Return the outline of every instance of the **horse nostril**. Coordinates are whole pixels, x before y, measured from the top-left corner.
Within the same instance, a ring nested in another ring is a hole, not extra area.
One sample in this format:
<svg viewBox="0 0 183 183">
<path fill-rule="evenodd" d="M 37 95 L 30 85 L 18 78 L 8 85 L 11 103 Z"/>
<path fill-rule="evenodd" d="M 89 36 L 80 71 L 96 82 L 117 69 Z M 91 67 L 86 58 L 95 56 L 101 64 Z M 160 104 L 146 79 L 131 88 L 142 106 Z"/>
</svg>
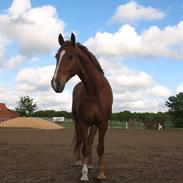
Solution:
<svg viewBox="0 0 183 183">
<path fill-rule="evenodd" d="M 56 83 L 54 79 L 51 80 L 51 85 L 54 90 L 59 90 L 61 87 L 61 83 L 59 82 Z"/>
<path fill-rule="evenodd" d="M 61 88 L 61 84 L 62 83 L 58 82 L 57 87 L 59 90 Z"/>
<path fill-rule="evenodd" d="M 51 85 L 54 91 L 58 93 L 62 92 L 64 88 L 65 84 L 63 84 L 63 83 L 59 81 L 55 81 L 53 78 L 51 81 Z"/>
</svg>

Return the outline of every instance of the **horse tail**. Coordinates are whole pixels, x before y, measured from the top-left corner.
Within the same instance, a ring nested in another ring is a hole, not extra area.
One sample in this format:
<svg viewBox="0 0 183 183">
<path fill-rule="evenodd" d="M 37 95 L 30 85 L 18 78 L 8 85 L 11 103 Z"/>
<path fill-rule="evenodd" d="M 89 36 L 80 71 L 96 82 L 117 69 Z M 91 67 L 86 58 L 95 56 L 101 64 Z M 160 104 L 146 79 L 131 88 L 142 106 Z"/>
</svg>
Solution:
<svg viewBox="0 0 183 183">
<path fill-rule="evenodd" d="M 73 154 L 75 155 L 79 153 L 82 142 L 82 138 L 81 129 L 79 127 L 78 121 L 75 121 L 75 134 L 73 139 L 74 145 Z"/>
</svg>

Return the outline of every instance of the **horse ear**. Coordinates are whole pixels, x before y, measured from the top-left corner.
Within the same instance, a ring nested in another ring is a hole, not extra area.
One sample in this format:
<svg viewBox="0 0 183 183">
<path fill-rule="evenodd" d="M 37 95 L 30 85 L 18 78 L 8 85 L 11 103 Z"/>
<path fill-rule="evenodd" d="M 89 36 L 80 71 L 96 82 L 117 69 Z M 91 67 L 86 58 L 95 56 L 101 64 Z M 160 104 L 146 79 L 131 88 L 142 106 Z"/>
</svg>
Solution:
<svg viewBox="0 0 183 183">
<path fill-rule="evenodd" d="M 74 33 L 71 33 L 71 41 L 74 45 L 76 43 L 76 39 Z"/>
<path fill-rule="evenodd" d="M 58 39 L 59 45 L 60 43 L 61 47 L 64 42 L 64 39 L 62 35 L 63 34 L 59 34 Z"/>
</svg>

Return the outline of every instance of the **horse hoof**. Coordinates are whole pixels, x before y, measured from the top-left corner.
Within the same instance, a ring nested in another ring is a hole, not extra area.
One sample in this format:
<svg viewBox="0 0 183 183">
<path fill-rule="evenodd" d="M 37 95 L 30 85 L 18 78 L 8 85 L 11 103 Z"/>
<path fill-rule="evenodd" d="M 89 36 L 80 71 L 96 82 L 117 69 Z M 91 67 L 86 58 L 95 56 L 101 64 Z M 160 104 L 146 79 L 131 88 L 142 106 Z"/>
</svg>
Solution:
<svg viewBox="0 0 183 183">
<path fill-rule="evenodd" d="M 85 179 L 81 180 L 83 179 L 80 179 L 80 183 L 89 183 L 89 179 L 83 180 Z"/>
<path fill-rule="evenodd" d="M 83 165 L 82 164 L 81 160 L 77 160 L 79 161 L 76 161 L 75 166 L 79 167 Z"/>
<path fill-rule="evenodd" d="M 88 176 L 83 175 L 80 180 L 82 182 L 89 182 L 89 180 Z"/>
<path fill-rule="evenodd" d="M 106 175 L 105 177 L 104 173 L 100 173 L 97 178 L 98 181 L 100 182 L 106 180 Z"/>
<path fill-rule="evenodd" d="M 100 179 L 96 178 L 95 183 L 104 183 L 106 179 Z"/>
</svg>

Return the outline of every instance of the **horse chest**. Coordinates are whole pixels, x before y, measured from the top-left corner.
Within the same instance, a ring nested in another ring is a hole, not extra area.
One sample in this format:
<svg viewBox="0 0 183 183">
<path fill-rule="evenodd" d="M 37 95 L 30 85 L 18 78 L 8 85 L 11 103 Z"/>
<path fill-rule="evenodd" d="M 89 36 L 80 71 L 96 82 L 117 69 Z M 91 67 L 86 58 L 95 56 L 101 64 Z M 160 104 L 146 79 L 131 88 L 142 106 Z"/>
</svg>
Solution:
<svg viewBox="0 0 183 183">
<path fill-rule="evenodd" d="M 79 117 L 86 120 L 90 120 L 88 119 L 92 120 L 96 114 L 96 113 L 98 109 L 98 108 L 95 101 L 90 99 L 82 98 L 83 99 L 79 101 L 77 107 L 76 106 L 77 116 L 81 116 Z"/>
</svg>

